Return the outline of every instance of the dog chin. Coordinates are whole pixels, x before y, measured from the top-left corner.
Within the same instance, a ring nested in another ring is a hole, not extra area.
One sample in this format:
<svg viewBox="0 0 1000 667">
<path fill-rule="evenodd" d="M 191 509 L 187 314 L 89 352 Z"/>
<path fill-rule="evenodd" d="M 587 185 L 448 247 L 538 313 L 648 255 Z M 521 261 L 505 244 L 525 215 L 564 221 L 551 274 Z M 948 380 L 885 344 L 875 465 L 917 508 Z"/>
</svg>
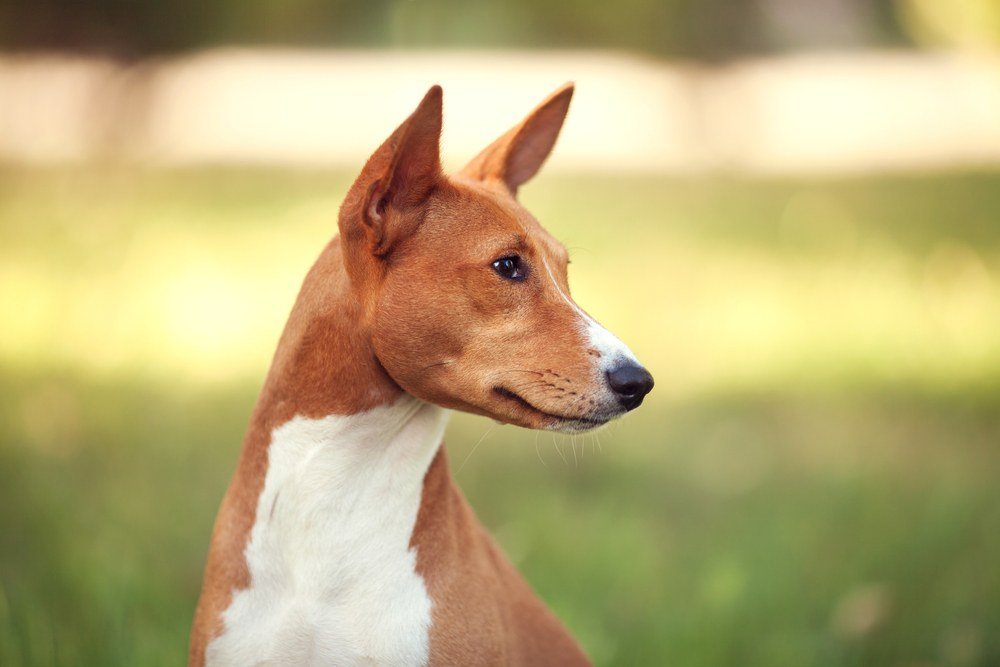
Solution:
<svg viewBox="0 0 1000 667">
<path fill-rule="evenodd" d="M 556 432 L 571 434 L 577 434 L 597 430 L 609 423 L 613 418 L 604 421 L 572 419 L 552 419 L 537 423 L 518 418 L 505 417 L 493 417 L 494 422 L 501 425 L 512 425 L 533 430 Z"/>
<path fill-rule="evenodd" d="M 600 429 L 625 413 L 617 413 L 603 417 L 571 418 L 559 418 L 552 416 L 541 417 L 534 415 L 517 414 L 513 415 L 497 415 L 492 418 L 497 423 L 503 425 L 512 425 L 533 430 L 556 432 L 571 434 L 579 434 Z"/>
<path fill-rule="evenodd" d="M 570 420 L 561 420 L 544 428 L 546 430 L 570 434 L 578 434 L 597 430 L 608 424 L 613 418 L 602 421 L 594 420 L 580 420 L 576 419 Z"/>
<path fill-rule="evenodd" d="M 493 395 L 503 401 L 502 410 L 490 409 L 496 422 L 511 424 L 530 429 L 570 433 L 581 433 L 597 429 L 625 413 L 625 410 L 611 411 L 581 416 L 564 416 L 544 411 L 513 392 L 500 387 L 493 387 Z"/>
</svg>

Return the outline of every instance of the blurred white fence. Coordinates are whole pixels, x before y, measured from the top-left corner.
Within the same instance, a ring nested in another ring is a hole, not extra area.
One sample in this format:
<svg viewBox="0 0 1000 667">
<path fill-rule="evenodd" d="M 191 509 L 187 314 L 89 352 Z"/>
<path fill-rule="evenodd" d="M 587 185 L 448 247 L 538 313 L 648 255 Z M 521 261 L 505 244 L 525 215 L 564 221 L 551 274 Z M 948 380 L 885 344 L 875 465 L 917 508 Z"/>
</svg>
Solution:
<svg viewBox="0 0 1000 667">
<path fill-rule="evenodd" d="M 814 55 L 750 61 L 719 67 L 673 64 L 605 52 L 379 52 L 220 50 L 127 66 L 108 60 L 47 56 L 0 56 L 0 161 L 55 163 L 108 159 L 170 164 L 209 163 L 266 163 L 357 166 L 410 111 L 431 83 L 445 86 L 445 157 L 453 166 L 468 158 L 565 80 L 577 81 L 577 96 L 552 166 L 561 169 L 683 172 L 721 170 L 757 173 L 790 172 L 846 172 L 1000 164 L 1000 58 L 906 53 Z"/>
</svg>

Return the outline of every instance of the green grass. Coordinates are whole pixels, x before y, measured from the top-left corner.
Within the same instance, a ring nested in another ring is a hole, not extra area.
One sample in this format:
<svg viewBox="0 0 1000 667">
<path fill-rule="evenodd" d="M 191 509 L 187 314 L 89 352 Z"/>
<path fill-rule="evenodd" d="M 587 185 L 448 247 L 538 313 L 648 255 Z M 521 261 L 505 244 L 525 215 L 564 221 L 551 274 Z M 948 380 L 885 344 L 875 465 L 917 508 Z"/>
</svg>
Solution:
<svg viewBox="0 0 1000 667">
<path fill-rule="evenodd" d="M 643 409 L 595 437 L 554 437 L 456 415 L 448 434 L 453 469 L 479 515 L 546 600 L 570 626 L 600 665 L 992 665 L 1000 658 L 1000 173 L 823 181 L 761 181 L 604 177 L 546 177 L 525 189 L 527 205 L 572 249 L 571 279 L 577 299 L 633 346 L 657 377 L 657 388 Z M 211 523 L 233 465 L 247 416 L 298 282 L 331 231 L 347 178 L 339 173 L 232 170 L 147 172 L 108 168 L 88 170 L 2 170 L 0 178 L 0 665 L 170 665 L 182 663 Z"/>
</svg>

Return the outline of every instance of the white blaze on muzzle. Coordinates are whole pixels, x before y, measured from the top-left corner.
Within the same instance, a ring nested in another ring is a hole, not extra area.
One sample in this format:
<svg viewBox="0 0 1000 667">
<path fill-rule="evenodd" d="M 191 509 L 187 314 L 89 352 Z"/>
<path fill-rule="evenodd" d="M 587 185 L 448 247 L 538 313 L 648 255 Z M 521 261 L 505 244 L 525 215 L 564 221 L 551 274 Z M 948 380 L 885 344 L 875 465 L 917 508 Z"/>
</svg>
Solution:
<svg viewBox="0 0 1000 667">
<path fill-rule="evenodd" d="M 591 347 L 599 352 L 598 371 L 605 372 L 624 362 L 630 362 L 639 366 L 638 360 L 632 352 L 624 343 L 585 312 L 561 289 L 544 257 L 542 263 L 557 292 L 576 313 L 580 316 L 585 335 Z"/>
</svg>

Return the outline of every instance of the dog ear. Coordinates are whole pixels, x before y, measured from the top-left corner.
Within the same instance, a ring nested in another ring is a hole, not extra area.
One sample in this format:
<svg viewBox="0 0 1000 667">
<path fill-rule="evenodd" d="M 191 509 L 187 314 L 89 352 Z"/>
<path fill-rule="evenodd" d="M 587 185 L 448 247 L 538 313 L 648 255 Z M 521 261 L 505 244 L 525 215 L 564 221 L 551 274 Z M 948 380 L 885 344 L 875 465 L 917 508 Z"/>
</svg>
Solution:
<svg viewBox="0 0 1000 667">
<path fill-rule="evenodd" d="M 357 237 L 360 230 L 366 236 L 374 255 L 385 255 L 396 240 L 405 235 L 415 216 L 406 216 L 423 202 L 442 177 L 440 157 L 440 137 L 442 125 L 442 87 L 435 85 L 429 89 L 416 109 L 390 136 L 369 159 L 345 200 L 341 213 L 341 232 L 347 238 Z M 352 229 L 345 229 L 345 222 L 358 221 L 360 225 L 351 225 Z"/>
<path fill-rule="evenodd" d="M 468 164 L 461 172 L 465 176 L 479 180 L 496 180 L 504 183 L 511 193 L 516 195 L 518 187 L 536 174 L 552 150 L 565 119 L 574 90 L 573 83 L 567 83 L 551 95 L 537 107 L 521 122 L 490 145 Z"/>
</svg>

